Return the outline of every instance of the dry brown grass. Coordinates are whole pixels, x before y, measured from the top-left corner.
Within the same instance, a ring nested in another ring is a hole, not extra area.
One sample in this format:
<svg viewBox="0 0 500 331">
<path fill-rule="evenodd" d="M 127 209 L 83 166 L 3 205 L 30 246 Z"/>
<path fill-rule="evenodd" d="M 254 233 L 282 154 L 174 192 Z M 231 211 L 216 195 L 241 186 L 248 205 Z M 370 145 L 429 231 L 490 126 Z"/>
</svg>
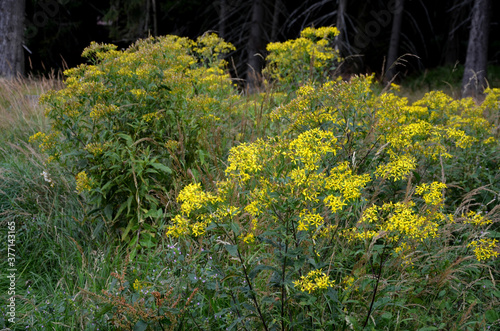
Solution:
<svg viewBox="0 0 500 331">
<path fill-rule="evenodd" d="M 43 114 L 43 107 L 38 104 L 39 96 L 52 89 L 60 89 L 63 84 L 61 79 L 55 75 L 51 75 L 48 77 L 43 77 L 39 78 L 31 77 L 24 78 L 20 77 L 11 79 L 0 78 L 0 133 L 0 140 L 12 140 L 8 136 L 27 134 L 34 130 L 42 130 L 47 128 L 47 121 Z"/>
</svg>

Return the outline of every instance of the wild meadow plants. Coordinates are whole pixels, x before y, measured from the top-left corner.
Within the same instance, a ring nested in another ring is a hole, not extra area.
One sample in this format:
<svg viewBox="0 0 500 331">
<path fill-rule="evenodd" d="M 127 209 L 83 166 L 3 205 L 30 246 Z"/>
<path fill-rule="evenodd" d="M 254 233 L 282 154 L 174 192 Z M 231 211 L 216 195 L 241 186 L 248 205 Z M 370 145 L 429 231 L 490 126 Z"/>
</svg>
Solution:
<svg viewBox="0 0 500 331">
<path fill-rule="evenodd" d="M 488 330 L 500 328 L 500 270 L 498 262 L 500 231 L 500 150 L 499 139 L 500 89 L 491 88 L 481 105 L 470 99 L 456 100 L 436 90 L 411 103 L 393 86 L 383 93 L 374 87 L 373 76 L 357 76 L 346 82 L 331 76 L 338 58 L 330 44 L 337 31 L 333 28 L 306 29 L 297 40 L 269 45 L 267 79 L 269 90 L 255 96 L 240 95 L 228 75 L 221 56 L 233 47 L 211 33 L 193 41 L 175 36 L 142 40 L 123 52 L 110 45 L 93 44 L 84 51 L 92 63 L 67 71 L 66 87 L 42 96 L 50 126 L 32 134 L 30 149 L 39 157 L 38 168 L 50 167 L 51 183 L 41 175 L 36 179 L 45 189 L 32 196 L 54 204 L 25 214 L 37 215 L 31 223 L 23 220 L 28 234 L 23 245 L 51 249 L 47 259 L 58 272 L 35 273 L 31 259 L 22 280 L 40 296 L 44 285 L 55 293 L 44 303 L 24 292 L 21 298 L 36 311 L 23 310 L 18 326 L 99 330 Z M 9 200 L 3 212 L 30 210 Z M 13 173 L 12 182 L 28 183 L 21 173 Z M 33 237 L 36 223 L 44 236 Z"/>
<path fill-rule="evenodd" d="M 219 57 L 234 47 L 213 34 L 206 34 L 195 41 L 173 36 L 139 41 L 124 51 L 117 51 L 115 46 L 92 43 L 83 53 L 91 62 L 66 71 L 65 88 L 44 95 L 41 100 L 47 107 L 45 113 L 52 120 L 50 133 L 38 132 L 29 139 L 38 144 L 40 149 L 50 155 L 48 162 L 57 161 L 71 169 L 76 178 L 76 190 L 87 195 L 112 227 L 119 232 L 122 240 L 129 239 L 142 230 L 141 245 L 148 245 L 154 238 L 154 232 L 148 227 L 164 216 L 165 206 L 172 201 L 171 191 L 185 179 L 199 177 L 222 158 L 228 142 L 224 141 L 227 136 L 219 140 L 219 145 L 208 145 L 221 131 L 216 124 L 227 122 L 239 112 L 239 96 L 224 68 L 226 62 Z"/>
</svg>

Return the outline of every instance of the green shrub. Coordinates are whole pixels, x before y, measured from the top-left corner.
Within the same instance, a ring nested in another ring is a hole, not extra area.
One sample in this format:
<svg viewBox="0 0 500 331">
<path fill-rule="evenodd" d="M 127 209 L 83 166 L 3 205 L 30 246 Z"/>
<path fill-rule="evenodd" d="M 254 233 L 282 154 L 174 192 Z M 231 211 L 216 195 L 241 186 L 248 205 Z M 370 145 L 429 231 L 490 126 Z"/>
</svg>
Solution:
<svg viewBox="0 0 500 331">
<path fill-rule="evenodd" d="M 491 311 L 491 300 L 498 302 L 498 298 L 472 289 L 479 280 L 494 286 L 482 276 L 497 271 L 491 260 L 498 257 L 499 209 L 483 206 L 475 198 L 485 189 L 469 186 L 470 194 L 466 196 L 456 190 L 460 176 L 467 176 L 468 162 L 481 157 L 483 153 L 498 154 L 498 142 L 493 135 L 493 127 L 483 116 L 484 106 L 478 106 L 469 99 L 455 101 L 438 92 L 431 93 L 412 105 L 392 93 L 376 95 L 370 91 L 370 77 L 356 77 L 350 82 L 328 82 L 319 87 L 308 85 L 299 88 L 296 98 L 274 110 L 273 117 L 289 124 L 283 135 L 241 144 L 231 149 L 226 170 L 226 180 L 217 182 L 217 190 L 203 190 L 199 184 L 189 184 L 179 194 L 180 211 L 167 230 L 167 236 L 178 238 L 182 245 L 198 247 L 210 252 L 222 277 L 214 290 L 207 288 L 199 290 L 207 297 L 216 298 L 223 321 L 212 318 L 210 326 L 219 327 L 258 329 L 326 329 L 332 327 L 361 329 L 370 324 L 377 329 L 414 328 L 438 322 L 449 329 L 476 313 L 475 326 L 481 325 L 480 311 Z M 445 317 L 421 318 L 426 313 L 415 304 L 436 305 Z M 487 195 L 494 200 L 499 188 L 498 157 L 495 168 L 488 172 L 496 186 L 492 186 Z M 475 301 L 469 310 L 457 310 L 463 296 Z"/>
<path fill-rule="evenodd" d="M 268 43 L 267 50 L 269 54 L 266 59 L 267 64 L 264 73 L 277 83 L 280 91 L 286 91 L 293 90 L 306 83 L 315 82 L 319 84 L 323 83 L 332 77 L 332 73 L 335 69 L 337 64 L 340 60 L 338 52 L 333 47 L 334 38 L 340 33 L 335 27 L 321 27 L 319 28 L 307 28 L 302 31 L 299 38 L 282 42 Z"/>
<path fill-rule="evenodd" d="M 53 91 L 42 96 L 41 102 L 47 105 L 46 114 L 53 122 L 50 133 L 39 132 L 31 137 L 31 141 L 37 141 L 41 150 L 50 154 L 49 161 L 58 160 L 75 174 L 78 193 L 87 193 L 95 207 L 103 211 L 107 221 L 121 232 L 122 239 L 126 238 L 141 225 L 163 217 L 170 198 L 169 192 L 182 180 L 187 180 L 198 167 L 205 165 L 212 159 L 223 156 L 224 150 L 209 156 L 209 152 L 216 148 L 210 144 L 217 144 L 215 125 L 228 121 L 237 111 L 236 103 L 239 97 L 225 69 L 226 62 L 219 57 L 234 47 L 212 34 L 205 34 L 195 42 L 185 38 L 171 36 L 141 40 L 124 51 L 117 51 L 115 46 L 92 43 L 83 53 L 93 64 L 84 64 L 66 71 L 66 87 L 59 91 Z"/>
<path fill-rule="evenodd" d="M 478 329 L 499 326 L 500 320 L 494 307 L 499 305 L 498 271 L 500 208 L 497 202 L 500 190 L 498 113 L 500 90 L 492 88 L 481 106 L 468 99 L 454 100 L 435 90 L 414 103 L 398 96 L 396 84 L 389 93 L 375 94 L 371 77 L 358 76 L 347 82 L 329 79 L 336 59 L 329 43 L 336 29 L 307 29 L 298 40 L 271 46 L 267 71 L 279 91 L 240 101 L 218 55 L 229 46 L 211 34 L 195 42 L 182 38 L 170 37 L 141 41 L 124 52 L 118 52 L 111 46 L 93 45 L 85 52 L 95 63 L 70 70 L 66 90 L 45 96 L 54 130 L 32 137 L 55 159 L 74 168 L 78 190 L 88 192 L 95 205 L 103 208 L 108 221 L 123 229 L 123 238 L 141 227 L 137 239 L 142 248 L 131 267 L 126 258 L 121 272 L 110 273 L 106 292 L 82 291 L 101 308 L 88 314 L 113 327 L 142 329 L 273 330 L 345 329 L 364 330 Z M 224 129 L 235 124 L 234 115 L 244 108 L 255 110 L 252 134 L 236 137 L 241 143 L 229 150 L 226 163 L 225 148 L 210 148 L 209 143 L 219 144 L 214 124 Z M 165 204 L 172 206 L 165 218 Z"/>
</svg>

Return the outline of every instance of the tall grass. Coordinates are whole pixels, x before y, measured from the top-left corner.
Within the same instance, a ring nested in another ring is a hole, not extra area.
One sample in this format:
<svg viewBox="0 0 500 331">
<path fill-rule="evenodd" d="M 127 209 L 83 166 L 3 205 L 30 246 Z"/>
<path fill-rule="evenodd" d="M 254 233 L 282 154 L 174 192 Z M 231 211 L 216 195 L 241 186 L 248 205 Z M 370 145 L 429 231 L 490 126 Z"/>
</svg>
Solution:
<svg viewBox="0 0 500 331">
<path fill-rule="evenodd" d="M 86 222 L 87 207 L 74 191 L 74 181 L 73 176 L 54 164 L 47 164 L 46 156 L 41 154 L 27 142 L 29 136 L 35 132 L 47 129 L 49 124 L 44 116 L 42 107 L 38 105 L 38 97 L 49 90 L 61 88 L 63 82 L 55 76 L 46 78 L 32 78 L 8 80 L 0 80 L 0 235 L 2 258 L 0 262 L 2 273 L 9 268 L 6 257 L 7 239 L 7 224 L 15 221 L 16 291 L 16 324 L 9 326 L 14 329 L 51 329 L 60 330 L 94 328 L 93 306 L 88 304 L 87 296 L 81 294 L 81 289 L 99 292 L 110 272 L 120 263 L 120 251 L 109 245 L 103 223 L 98 221 Z M 8 280 L 3 276 L 0 280 L 0 329 L 8 326 L 6 311 Z"/>
<path fill-rule="evenodd" d="M 0 142 L 21 140 L 26 141 L 30 133 L 38 129 L 47 129 L 47 121 L 40 106 L 38 104 L 38 99 L 40 95 L 51 89 L 59 89 L 62 85 L 62 81 L 54 74 L 47 77 L 37 78 L 34 77 L 10 79 L 0 78 Z"/>
</svg>

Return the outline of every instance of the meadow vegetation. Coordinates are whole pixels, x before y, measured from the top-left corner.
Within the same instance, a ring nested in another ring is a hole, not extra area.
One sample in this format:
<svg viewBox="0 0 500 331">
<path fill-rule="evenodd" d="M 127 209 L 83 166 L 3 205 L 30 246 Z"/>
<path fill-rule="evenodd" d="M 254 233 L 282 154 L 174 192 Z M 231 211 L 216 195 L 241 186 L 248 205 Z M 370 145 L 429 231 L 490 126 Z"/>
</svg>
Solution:
<svg viewBox="0 0 500 331">
<path fill-rule="evenodd" d="M 194 40 L 173 36 L 143 39 L 121 52 L 115 46 L 92 43 L 83 53 L 89 62 L 66 71 L 64 83 L 57 79 L 28 79 L 0 82 L 0 216 L 2 242 L 6 242 L 6 223 L 16 223 L 17 316 L 15 325 L 8 322 L 5 305 L 1 305 L 0 328 L 43 330 L 477 330 L 500 329 L 499 241 L 500 237 L 500 89 L 488 88 L 484 102 L 454 98 L 436 89 L 412 99 L 404 96 L 412 89 L 393 85 L 381 89 L 371 76 L 357 76 L 345 81 L 333 75 L 341 60 L 332 46 L 336 28 L 307 28 L 298 39 L 267 45 L 269 54 L 261 93 L 246 96 L 230 76 L 223 55 L 234 47 L 211 33 Z M 1 278 L 2 289 L 8 287 L 8 279 Z M 7 261 L 1 260 L 2 271 L 8 269 Z M 0 298 L 6 303 L 6 291 L 1 291 Z"/>
</svg>

